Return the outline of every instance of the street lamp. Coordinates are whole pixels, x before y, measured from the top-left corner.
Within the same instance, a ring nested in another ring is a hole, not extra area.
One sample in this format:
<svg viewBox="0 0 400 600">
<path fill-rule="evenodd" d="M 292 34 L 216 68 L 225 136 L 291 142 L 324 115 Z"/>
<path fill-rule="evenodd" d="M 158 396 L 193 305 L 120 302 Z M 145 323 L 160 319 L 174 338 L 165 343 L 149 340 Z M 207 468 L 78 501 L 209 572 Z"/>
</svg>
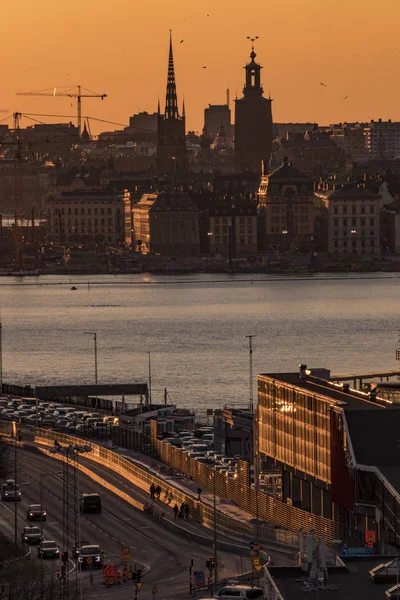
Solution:
<svg viewBox="0 0 400 600">
<path fill-rule="evenodd" d="M 98 373 L 97 354 L 97 332 L 83 332 L 84 335 L 89 335 L 93 336 L 94 344 L 94 350 L 95 368 L 95 383 L 97 386 L 98 380 Z"/>
<path fill-rule="evenodd" d="M 43 478 L 49 476 L 53 476 L 57 474 L 51 473 L 40 473 L 40 508 L 41 512 L 40 519 L 40 524 L 41 544 L 43 540 L 43 499 Z M 44 596 L 44 581 L 43 558 L 43 550 L 40 554 L 40 585 L 41 593 L 40 598 L 43 600 Z"/>
<path fill-rule="evenodd" d="M 151 387 L 151 353 L 152 352 L 148 351 L 148 371 L 149 389 L 149 403 L 151 407 L 152 398 Z"/>
</svg>

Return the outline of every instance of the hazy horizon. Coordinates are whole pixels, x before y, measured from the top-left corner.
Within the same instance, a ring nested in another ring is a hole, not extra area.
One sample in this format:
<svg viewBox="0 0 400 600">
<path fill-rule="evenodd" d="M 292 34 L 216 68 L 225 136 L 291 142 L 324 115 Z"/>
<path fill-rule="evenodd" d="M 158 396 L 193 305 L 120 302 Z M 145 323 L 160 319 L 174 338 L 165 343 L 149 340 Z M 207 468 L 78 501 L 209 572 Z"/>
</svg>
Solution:
<svg viewBox="0 0 400 600">
<path fill-rule="evenodd" d="M 235 95 L 241 96 L 244 79 L 243 67 L 248 59 L 250 44 L 246 36 L 260 36 L 256 44 L 257 60 L 263 65 L 262 80 L 265 95 L 273 98 L 273 117 L 275 122 L 310 121 L 325 124 L 342 121 L 385 119 L 400 120 L 400 109 L 397 102 L 398 85 L 395 78 L 399 67 L 400 45 L 397 50 L 397 26 L 400 16 L 400 4 L 394 0 L 369 0 L 368 5 L 360 0 L 271 0 L 268 4 L 258 0 L 246 4 L 233 0 L 208 0 L 190 5 L 182 0 L 153 0 L 140 4 L 117 0 L 112 3 L 101 0 L 70 0 L 56 5 L 48 0 L 20 0 L 18 14 L 9 3 L 2 12 L 7 25 L 0 41 L 0 50 L 3 57 L 3 91 L 0 107 L 13 112 L 66 115 L 71 118 L 33 117 L 44 122 L 75 120 L 76 103 L 70 99 L 15 96 L 18 91 L 31 91 L 78 84 L 109 96 L 103 101 L 92 99 L 83 101 L 83 114 L 127 125 L 131 115 L 140 111 L 155 112 L 159 96 L 163 110 L 168 58 L 169 28 L 173 33 L 176 75 L 179 106 L 185 98 L 188 130 L 202 130 L 204 108 L 211 104 L 223 104 L 229 86 L 232 106 Z M 91 121 L 92 131 L 112 130 L 119 127 Z M 21 126 L 32 125 L 36 122 L 23 118 Z"/>
</svg>

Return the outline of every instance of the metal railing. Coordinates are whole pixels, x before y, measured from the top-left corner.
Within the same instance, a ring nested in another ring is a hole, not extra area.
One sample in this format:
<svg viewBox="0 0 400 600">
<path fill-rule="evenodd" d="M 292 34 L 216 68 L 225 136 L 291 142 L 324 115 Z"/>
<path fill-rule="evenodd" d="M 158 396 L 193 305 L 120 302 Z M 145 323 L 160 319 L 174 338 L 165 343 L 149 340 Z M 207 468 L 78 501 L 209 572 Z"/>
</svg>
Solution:
<svg viewBox="0 0 400 600">
<path fill-rule="evenodd" d="M 24 424 L 19 424 L 18 429 L 24 439 L 31 439 L 36 442 L 51 445 L 56 439 L 59 443 L 78 445 L 84 442 L 91 446 L 92 450 L 87 458 L 108 467 L 147 492 L 152 484 L 161 486 L 164 502 L 172 508 L 175 502 L 179 504 L 185 502 L 189 504 L 191 515 L 206 526 L 210 526 L 214 521 L 213 507 L 198 500 L 194 493 L 185 493 L 160 477 L 111 450 L 87 440 L 60 432 L 37 428 Z M 337 539 L 348 539 L 349 529 L 345 530 L 343 524 L 286 504 L 260 491 L 258 497 L 258 517 L 267 524 L 259 527 L 260 540 L 279 542 L 296 546 L 298 529 L 302 528 L 307 531 L 314 528 L 317 536 L 324 535 L 328 544 Z M 203 490 L 214 491 L 214 481 L 217 496 L 231 501 L 251 515 L 256 515 L 256 492 L 239 480 L 230 479 L 206 464 L 202 464 L 172 445 L 156 438 L 154 434 L 155 422 L 152 421 L 153 434 L 149 442 L 157 457 L 176 471 L 196 481 Z M 231 516 L 217 509 L 218 521 L 218 528 L 228 534 L 234 532 L 235 537 L 247 541 L 255 536 L 255 526 L 243 518 Z M 0 422 L 0 431 L 9 432 L 12 426 L 12 422 Z M 268 525 L 278 525 L 281 529 L 274 528 Z"/>
<path fill-rule="evenodd" d="M 267 600 L 285 600 L 284 596 L 282 595 L 271 574 L 267 566 L 264 569 L 264 578 L 265 592 L 265 596 Z"/>
</svg>

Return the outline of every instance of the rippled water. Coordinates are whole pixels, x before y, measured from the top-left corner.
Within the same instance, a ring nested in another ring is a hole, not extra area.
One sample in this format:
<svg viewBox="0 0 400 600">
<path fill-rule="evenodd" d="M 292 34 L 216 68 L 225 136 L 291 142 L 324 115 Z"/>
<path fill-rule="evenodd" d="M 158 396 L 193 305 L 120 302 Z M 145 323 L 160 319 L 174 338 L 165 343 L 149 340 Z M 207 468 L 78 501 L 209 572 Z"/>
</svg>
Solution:
<svg viewBox="0 0 400 600">
<path fill-rule="evenodd" d="M 299 279 L 284 277 L 254 277 L 253 282 L 245 276 L 194 275 L 189 277 L 121 276 L 90 276 L 90 287 L 86 277 L 65 278 L 52 276 L 19 279 L 0 278 L 0 302 L 3 326 L 3 380 L 29 384 L 88 383 L 94 380 L 93 340 L 83 331 L 96 331 L 98 335 L 99 382 L 126 382 L 145 379 L 148 373 L 148 351 L 151 351 L 153 400 L 161 400 L 165 386 L 173 402 L 192 407 L 219 406 L 226 403 L 247 403 L 249 395 L 249 366 L 248 341 L 243 336 L 254 333 L 254 373 L 296 370 L 300 361 L 312 366 L 326 366 L 336 373 L 397 368 L 395 353 L 399 328 L 399 279 L 397 274 L 380 276 L 343 277 Z M 74 282 L 78 291 L 69 290 Z"/>
</svg>

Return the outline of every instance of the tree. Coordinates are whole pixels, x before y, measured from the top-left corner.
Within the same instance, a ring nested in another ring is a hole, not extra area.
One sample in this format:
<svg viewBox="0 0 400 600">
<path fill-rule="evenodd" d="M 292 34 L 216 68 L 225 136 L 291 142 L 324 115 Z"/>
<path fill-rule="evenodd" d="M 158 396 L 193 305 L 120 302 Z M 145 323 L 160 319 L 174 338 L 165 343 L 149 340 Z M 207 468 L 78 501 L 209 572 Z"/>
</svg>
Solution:
<svg viewBox="0 0 400 600">
<path fill-rule="evenodd" d="M 34 561 L 29 556 L 17 560 L 5 561 L 1 563 L 0 572 L 0 587 L 1 591 L 0 596 L 1 600 L 59 600 L 61 595 L 60 592 L 65 584 L 64 580 L 61 580 L 45 565 L 43 576 L 43 597 L 41 594 L 42 585 L 41 576 L 41 567 L 39 563 Z M 75 582 L 69 582 L 69 594 L 64 596 L 72 600 L 77 600 L 78 596 L 75 593 Z"/>
</svg>

